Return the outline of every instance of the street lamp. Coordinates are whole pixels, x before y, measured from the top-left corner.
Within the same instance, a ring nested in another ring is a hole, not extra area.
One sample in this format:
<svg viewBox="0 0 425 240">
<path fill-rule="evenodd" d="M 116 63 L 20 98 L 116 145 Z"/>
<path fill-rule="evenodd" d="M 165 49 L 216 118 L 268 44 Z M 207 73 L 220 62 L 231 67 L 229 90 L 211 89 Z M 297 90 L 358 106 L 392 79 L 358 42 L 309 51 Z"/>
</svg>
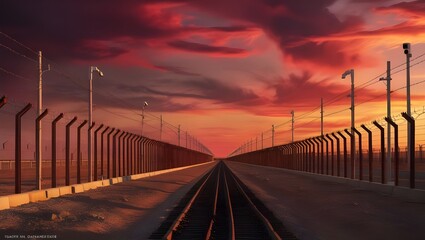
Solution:
<svg viewBox="0 0 425 240">
<path fill-rule="evenodd" d="M 353 130 L 355 123 L 355 115 L 354 96 L 354 71 L 353 69 L 349 69 L 342 74 L 342 79 L 345 79 L 349 74 L 351 77 L 351 95 L 350 93 L 351 101 L 351 142 L 351 157 L 352 167 L 351 172 L 353 179 L 355 176 L 355 169 L 354 164 L 356 155 L 355 151 L 355 147 L 354 130 Z"/>
<path fill-rule="evenodd" d="M 411 50 L 411 44 L 409 43 L 403 43 L 402 46 L 404 50 L 404 54 L 406 55 L 406 89 L 407 107 L 407 111 L 406 111 L 408 116 L 411 116 L 411 106 L 410 85 L 410 58 L 412 57 Z M 408 139 L 407 145 L 408 153 L 407 155 L 408 161 L 409 166 L 414 159 L 410 159 L 410 147 L 412 144 L 410 136 L 411 136 L 411 124 L 409 121 L 407 125 L 408 129 L 408 135 L 407 139 Z"/>
<path fill-rule="evenodd" d="M 98 67 L 92 66 L 90 68 L 89 93 L 89 119 L 88 124 L 89 122 L 88 129 L 88 167 L 89 177 L 88 181 L 91 182 L 93 174 L 92 165 L 93 154 L 92 149 L 93 140 L 92 137 L 92 123 L 93 125 L 92 116 L 92 102 L 93 82 L 93 72 L 97 72 L 101 78 L 105 75 L 103 73 Z"/>
<path fill-rule="evenodd" d="M 37 189 L 41 191 L 42 171 L 42 122 L 40 118 L 39 128 L 35 131 L 37 131 L 36 144 L 36 162 L 38 163 L 36 173 L 37 184 Z M 38 52 L 39 60 L 39 71 L 38 92 L 37 113 L 37 117 L 41 117 L 43 110 L 43 102 L 42 100 L 43 96 L 42 87 L 43 83 L 42 78 L 44 73 L 51 70 L 50 68 L 50 64 L 49 63 L 46 70 L 42 70 L 42 52 L 40 51 Z"/>
<path fill-rule="evenodd" d="M 144 120 L 145 117 L 144 114 L 145 107 L 149 106 L 147 105 L 149 104 L 145 101 L 142 107 L 142 124 L 141 135 L 143 135 Z"/>
</svg>

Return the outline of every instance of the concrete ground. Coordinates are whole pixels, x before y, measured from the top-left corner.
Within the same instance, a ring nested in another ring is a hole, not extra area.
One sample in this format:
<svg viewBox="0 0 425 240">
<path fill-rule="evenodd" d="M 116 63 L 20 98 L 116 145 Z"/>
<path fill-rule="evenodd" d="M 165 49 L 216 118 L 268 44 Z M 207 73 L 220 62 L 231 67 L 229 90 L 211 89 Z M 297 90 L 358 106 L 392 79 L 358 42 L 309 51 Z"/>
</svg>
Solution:
<svg viewBox="0 0 425 240">
<path fill-rule="evenodd" d="M 41 239 L 49 238 L 62 239 L 103 239 L 147 239 L 154 230 L 158 227 L 174 206 L 202 175 L 216 164 L 210 163 L 204 165 L 128 182 L 122 183 L 77 194 L 69 195 L 40 202 L 23 205 L 19 207 L 0 211 L 0 239 Z"/>
<path fill-rule="evenodd" d="M 345 184 L 321 180 L 276 168 L 265 167 L 232 162 L 225 162 L 236 174 L 266 205 L 295 235 L 301 239 L 410 239 L 425 239 L 425 204 L 421 202 L 408 201 L 373 191 L 363 189 Z"/>
</svg>

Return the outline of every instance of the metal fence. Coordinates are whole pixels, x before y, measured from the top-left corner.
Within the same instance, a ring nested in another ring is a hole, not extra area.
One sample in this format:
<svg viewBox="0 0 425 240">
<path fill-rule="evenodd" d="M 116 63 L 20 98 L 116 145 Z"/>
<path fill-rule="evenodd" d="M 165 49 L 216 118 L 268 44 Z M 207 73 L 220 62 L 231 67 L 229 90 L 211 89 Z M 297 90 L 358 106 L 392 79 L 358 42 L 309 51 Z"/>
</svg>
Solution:
<svg viewBox="0 0 425 240">
<path fill-rule="evenodd" d="M 236 152 L 228 158 L 229 160 L 261 165 L 277 167 L 320 174 L 342 177 L 386 184 L 393 184 L 396 186 L 401 186 L 425 189 L 425 165 L 424 154 L 422 145 L 415 148 L 415 120 L 404 113 L 402 114 L 411 124 L 411 140 L 412 144 L 410 149 L 401 149 L 399 145 L 398 125 L 390 120 L 395 135 L 391 136 L 394 147 L 391 151 L 391 156 L 389 160 L 387 157 L 387 152 L 385 143 L 386 139 L 384 134 L 385 128 L 375 121 L 375 128 L 370 128 L 362 124 L 360 129 L 353 128 L 354 134 L 348 129 L 289 143 L 257 150 L 250 148 L 246 151 Z M 352 143 L 355 143 L 356 149 L 352 149 Z M 376 148 L 375 140 L 378 140 L 378 148 Z"/>
<path fill-rule="evenodd" d="M 27 104 L 15 114 L 14 137 L 14 145 L 4 142 L 2 149 L 5 150 L 5 143 L 9 144 L 8 149 L 13 148 L 14 156 L 5 151 L 0 151 L 0 182 L 0 194 L 19 193 L 36 189 L 55 187 L 110 178 L 174 168 L 212 161 L 212 156 L 207 148 L 200 143 L 189 148 L 157 140 L 127 131 L 109 126 L 93 124 L 92 128 L 88 129 L 86 120 L 81 121 L 76 117 L 65 119 L 63 112 L 53 117 L 53 121 L 44 120 L 43 136 L 45 140 L 41 142 L 37 141 L 38 137 L 33 135 L 39 133 L 38 129 L 43 118 L 49 114 L 47 109 L 38 118 L 34 114 L 23 121 L 23 117 L 32 108 L 32 104 Z M 87 147 L 88 142 L 87 138 L 89 130 L 93 130 L 93 171 L 91 175 L 88 158 Z M 37 150 L 40 144 L 46 157 L 39 157 Z M 8 104 L 3 96 L 0 100 L 0 108 Z M 30 150 L 28 139 L 23 138 L 30 138 L 36 142 Z M 3 121 L 3 125 L 10 124 Z M 22 152 L 26 152 L 24 158 Z"/>
</svg>

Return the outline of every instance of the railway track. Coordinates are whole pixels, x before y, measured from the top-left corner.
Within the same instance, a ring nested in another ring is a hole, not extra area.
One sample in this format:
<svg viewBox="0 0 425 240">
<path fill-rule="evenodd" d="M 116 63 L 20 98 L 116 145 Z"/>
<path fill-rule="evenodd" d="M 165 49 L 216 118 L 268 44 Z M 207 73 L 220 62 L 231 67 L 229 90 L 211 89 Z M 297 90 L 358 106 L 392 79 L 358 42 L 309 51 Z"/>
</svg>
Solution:
<svg viewBox="0 0 425 240">
<path fill-rule="evenodd" d="M 287 231 L 282 224 L 249 190 L 230 170 L 223 162 L 221 162 L 197 182 L 181 201 L 179 205 L 175 207 L 168 217 L 156 231 L 151 235 L 150 239 L 182 239 L 186 240 L 193 239 L 253 239 L 257 240 L 262 239 L 296 239 L 293 234 Z"/>
</svg>

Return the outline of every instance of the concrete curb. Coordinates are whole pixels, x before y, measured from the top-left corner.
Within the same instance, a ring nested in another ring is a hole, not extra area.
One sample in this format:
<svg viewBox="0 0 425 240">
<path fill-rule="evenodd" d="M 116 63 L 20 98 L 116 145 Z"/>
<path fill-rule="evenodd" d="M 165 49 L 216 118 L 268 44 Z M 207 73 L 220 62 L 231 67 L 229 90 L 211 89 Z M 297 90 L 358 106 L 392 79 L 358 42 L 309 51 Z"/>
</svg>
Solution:
<svg viewBox="0 0 425 240">
<path fill-rule="evenodd" d="M 53 198 L 59 197 L 65 195 L 79 193 L 102 187 L 104 187 L 123 182 L 125 182 L 139 179 L 158 175 L 171 172 L 177 171 L 189 168 L 200 166 L 207 164 L 213 163 L 213 161 L 209 162 L 176 168 L 156 171 L 154 172 L 145 173 L 102 180 L 91 182 L 79 184 L 75 184 L 70 186 L 62 186 L 60 187 L 34 191 L 18 194 L 8 195 L 4 196 L 0 196 L 0 210 L 8 209 L 12 207 L 15 207 L 32 202 L 44 201 Z"/>
<path fill-rule="evenodd" d="M 425 203 L 425 190 L 419 189 L 413 189 L 405 187 L 383 184 L 375 182 L 363 181 L 335 176 L 323 175 L 315 173 L 305 172 L 294 170 L 258 165 L 238 162 L 237 163 L 256 166 L 278 170 L 288 173 L 293 174 L 300 175 L 312 178 L 318 180 L 344 184 L 362 189 L 381 193 L 392 197 L 396 197 L 406 201 L 412 201 L 421 203 Z"/>
<path fill-rule="evenodd" d="M 38 190 L 34 191 L 28 192 L 29 200 L 31 202 L 35 202 L 48 200 L 47 195 L 47 194 L 46 190 Z"/>
<path fill-rule="evenodd" d="M 9 202 L 9 197 L 5 196 L 6 197 L 0 197 L 0 210 L 7 209 L 11 208 L 10 207 Z"/>
</svg>

